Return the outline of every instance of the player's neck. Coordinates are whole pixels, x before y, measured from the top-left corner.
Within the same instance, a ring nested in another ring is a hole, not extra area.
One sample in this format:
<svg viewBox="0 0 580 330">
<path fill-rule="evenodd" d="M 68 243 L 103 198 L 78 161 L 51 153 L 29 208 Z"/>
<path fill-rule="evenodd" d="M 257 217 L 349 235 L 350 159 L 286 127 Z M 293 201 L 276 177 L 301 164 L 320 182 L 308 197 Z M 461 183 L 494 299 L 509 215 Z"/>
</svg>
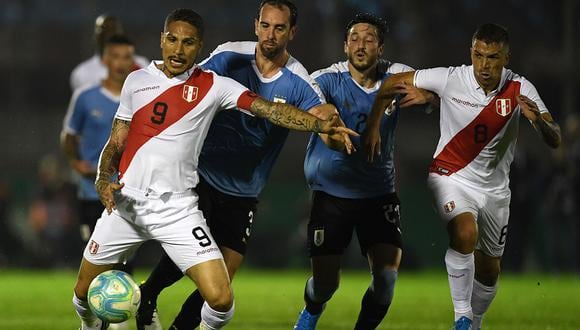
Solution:
<svg viewBox="0 0 580 330">
<path fill-rule="evenodd" d="M 256 65 L 259 71 L 264 78 L 270 78 L 277 74 L 281 69 L 281 68 L 285 66 L 290 56 L 286 50 L 282 52 L 277 56 L 271 59 L 264 56 L 261 52 L 258 47 L 256 50 Z"/>
<path fill-rule="evenodd" d="M 123 82 L 115 81 L 115 80 L 108 77 L 107 79 L 102 80 L 102 86 L 112 94 L 117 96 L 121 94 L 121 90 L 123 85 Z"/>
<path fill-rule="evenodd" d="M 377 81 L 377 71 L 376 64 L 367 69 L 362 71 L 357 69 L 349 62 L 348 65 L 351 76 L 359 85 L 365 88 L 371 88 L 375 86 Z"/>
</svg>

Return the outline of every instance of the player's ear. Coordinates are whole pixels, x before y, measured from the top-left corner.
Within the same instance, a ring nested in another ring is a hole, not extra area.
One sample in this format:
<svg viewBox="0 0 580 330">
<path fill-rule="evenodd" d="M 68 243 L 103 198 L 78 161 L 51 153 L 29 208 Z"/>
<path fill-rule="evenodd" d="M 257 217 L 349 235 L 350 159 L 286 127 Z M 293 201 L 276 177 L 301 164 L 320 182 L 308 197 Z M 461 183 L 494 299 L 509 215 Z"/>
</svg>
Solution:
<svg viewBox="0 0 580 330">
<path fill-rule="evenodd" d="M 292 27 L 290 27 L 289 36 L 289 40 L 293 40 L 294 37 L 297 31 L 297 27 L 296 25 Z"/>
<path fill-rule="evenodd" d="M 347 42 L 345 39 L 344 44 L 343 50 L 346 55 L 348 55 L 348 47 Z"/>
<path fill-rule="evenodd" d="M 163 44 L 165 33 L 162 31 L 160 34 L 160 48 L 162 48 L 162 44 Z"/>
<path fill-rule="evenodd" d="M 259 20 L 257 17 L 254 22 L 255 27 L 254 25 L 255 30 L 254 31 L 256 36 L 258 36 L 258 32 Z"/>
</svg>

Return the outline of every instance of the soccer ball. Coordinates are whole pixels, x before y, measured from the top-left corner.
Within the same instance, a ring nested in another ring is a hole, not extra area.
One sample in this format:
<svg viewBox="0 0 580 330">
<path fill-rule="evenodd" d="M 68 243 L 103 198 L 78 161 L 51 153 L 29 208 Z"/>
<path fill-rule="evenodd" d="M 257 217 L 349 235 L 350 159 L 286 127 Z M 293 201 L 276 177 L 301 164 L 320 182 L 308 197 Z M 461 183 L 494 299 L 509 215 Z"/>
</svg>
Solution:
<svg viewBox="0 0 580 330">
<path fill-rule="evenodd" d="M 130 275 L 122 271 L 116 270 L 110 270 L 102 273 L 95 277 L 91 283 L 88 290 L 88 300 L 89 306 L 93 313 L 102 320 L 111 323 L 118 323 L 123 322 L 135 315 L 139 306 L 141 297 L 141 293 L 139 288 Z"/>
</svg>

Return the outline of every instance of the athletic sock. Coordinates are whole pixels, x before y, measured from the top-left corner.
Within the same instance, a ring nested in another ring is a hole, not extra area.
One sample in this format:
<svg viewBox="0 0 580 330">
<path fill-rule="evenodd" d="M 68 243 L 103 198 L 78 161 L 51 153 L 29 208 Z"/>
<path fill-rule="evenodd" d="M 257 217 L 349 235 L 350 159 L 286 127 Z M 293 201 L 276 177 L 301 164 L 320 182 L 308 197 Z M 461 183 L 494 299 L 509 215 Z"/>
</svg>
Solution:
<svg viewBox="0 0 580 330">
<path fill-rule="evenodd" d="M 332 290 L 325 290 L 329 292 L 320 292 L 316 293 L 314 286 L 314 279 L 311 277 L 307 280 L 304 292 L 304 299 L 306 304 L 305 309 L 312 315 L 316 315 L 321 314 L 323 310 L 327 301 L 331 298 L 333 294 L 336 289 Z"/>
<path fill-rule="evenodd" d="M 220 329 L 226 325 L 230 321 L 233 316 L 234 312 L 234 307 L 233 303 L 232 306 L 228 311 L 224 312 L 217 311 L 212 309 L 205 301 L 201 310 L 201 315 L 202 321 L 201 323 L 209 329 Z"/>
<path fill-rule="evenodd" d="M 473 253 L 467 254 L 462 254 L 450 248 L 446 251 L 445 260 L 452 300 L 454 305 L 455 319 L 456 320 L 463 316 L 465 316 L 472 320 L 473 316 L 471 305 L 471 297 L 473 288 L 474 274 L 474 257 Z"/>
<path fill-rule="evenodd" d="M 81 320 L 82 324 L 81 329 L 84 330 L 91 330 L 95 329 L 96 330 L 100 328 L 101 322 L 97 317 L 90 309 L 87 301 L 82 300 L 75 295 L 74 293 L 73 297 L 72 302 L 77 314 Z"/>
<path fill-rule="evenodd" d="M 497 284 L 493 286 L 488 286 L 484 285 L 478 281 L 474 279 L 473 291 L 471 299 L 471 303 L 473 311 L 473 323 L 472 325 L 474 330 L 478 330 L 481 326 L 483 317 L 485 313 L 488 309 L 496 294 L 497 290 Z"/>
<path fill-rule="evenodd" d="M 364 295 L 361 304 L 361 308 L 354 330 L 367 330 L 376 329 L 387 313 L 392 300 L 393 299 L 395 283 L 397 278 L 397 271 L 392 271 L 384 270 L 379 272 L 373 273 L 373 280 Z"/>
</svg>

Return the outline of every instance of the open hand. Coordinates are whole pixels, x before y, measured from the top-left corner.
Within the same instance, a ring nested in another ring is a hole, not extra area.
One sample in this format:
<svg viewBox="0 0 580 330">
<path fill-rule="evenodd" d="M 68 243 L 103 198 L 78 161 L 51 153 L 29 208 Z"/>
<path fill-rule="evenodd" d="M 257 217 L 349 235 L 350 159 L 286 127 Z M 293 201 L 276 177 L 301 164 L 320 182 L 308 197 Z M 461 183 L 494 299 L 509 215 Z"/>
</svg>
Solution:
<svg viewBox="0 0 580 330">
<path fill-rule="evenodd" d="M 359 134 L 353 130 L 346 127 L 338 115 L 334 114 L 327 120 L 323 121 L 323 125 L 321 129 L 321 133 L 327 134 L 330 136 L 342 135 L 345 139 L 345 143 L 346 142 L 350 143 L 350 147 L 345 145 L 348 149 L 352 149 L 352 143 L 348 137 L 349 136 L 359 136 Z"/>
<path fill-rule="evenodd" d="M 428 91 L 406 84 L 396 84 L 395 87 L 398 94 L 404 95 L 403 99 L 400 99 L 398 103 L 400 108 L 404 108 L 416 105 L 426 104 L 430 102 L 434 99 L 434 94 Z"/>
<path fill-rule="evenodd" d="M 106 208 L 108 214 L 111 214 L 113 209 L 116 209 L 116 204 L 114 198 L 114 193 L 121 190 L 124 186 L 124 183 L 118 184 L 119 183 L 97 181 L 96 185 L 96 189 L 99 196 L 101 202 Z"/>
<path fill-rule="evenodd" d="M 523 95 L 517 95 L 516 100 L 521 109 L 523 115 L 529 120 L 533 123 L 535 123 L 541 116 L 540 112 L 536 103 L 527 97 Z"/>
</svg>

